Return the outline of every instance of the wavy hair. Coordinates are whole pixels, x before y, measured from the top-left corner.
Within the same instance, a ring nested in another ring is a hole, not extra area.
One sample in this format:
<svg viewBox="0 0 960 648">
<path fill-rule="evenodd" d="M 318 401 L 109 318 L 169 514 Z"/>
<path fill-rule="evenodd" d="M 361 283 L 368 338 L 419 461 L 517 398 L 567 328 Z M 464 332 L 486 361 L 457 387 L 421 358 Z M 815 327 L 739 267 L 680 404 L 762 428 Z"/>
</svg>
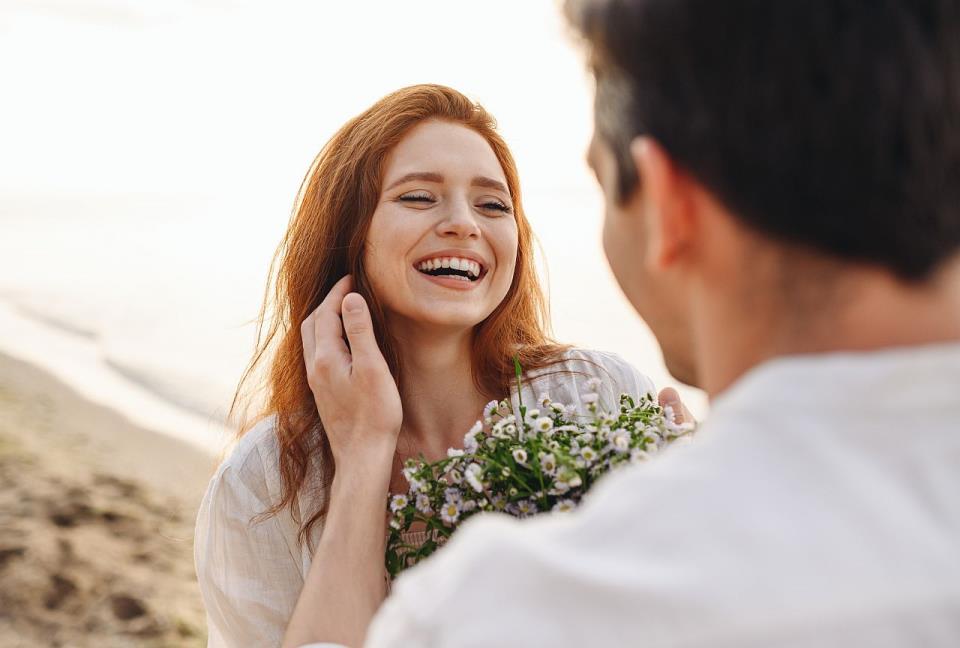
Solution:
<svg viewBox="0 0 960 648">
<path fill-rule="evenodd" d="M 347 273 L 354 276 L 354 288 L 369 303 L 376 337 L 395 381 L 401 376 L 396 343 L 385 325 L 384 312 L 362 266 L 364 245 L 380 192 L 387 155 L 415 125 L 432 118 L 469 127 L 486 139 L 501 165 L 513 203 L 518 232 L 517 264 L 509 291 L 494 312 L 475 327 L 472 351 L 472 374 L 477 389 L 492 397 L 503 397 L 510 389 L 515 354 L 527 372 L 558 363 L 565 348 L 551 339 L 546 302 L 535 270 L 533 250 L 534 236 L 523 211 L 517 169 L 509 149 L 496 130 L 496 122 L 484 108 L 453 89 L 437 85 L 416 85 L 393 92 L 347 123 L 321 149 L 302 182 L 287 231 L 272 261 L 265 298 L 259 315 L 256 349 L 235 393 L 229 413 L 241 436 L 263 418 L 275 415 L 275 432 L 279 446 L 278 467 L 282 482 L 281 500 L 264 514 L 273 515 L 288 507 L 300 528 L 299 541 L 306 542 L 314 525 L 327 514 L 329 489 L 336 467 L 307 379 L 299 324 L 317 307 L 336 282 Z M 300 498 L 314 496 L 303 491 L 309 477 L 320 479 L 315 509 L 305 521 L 298 516 Z M 314 457 L 319 459 L 320 475 L 309 475 Z M 254 394 L 260 394 L 259 405 L 253 409 Z"/>
</svg>

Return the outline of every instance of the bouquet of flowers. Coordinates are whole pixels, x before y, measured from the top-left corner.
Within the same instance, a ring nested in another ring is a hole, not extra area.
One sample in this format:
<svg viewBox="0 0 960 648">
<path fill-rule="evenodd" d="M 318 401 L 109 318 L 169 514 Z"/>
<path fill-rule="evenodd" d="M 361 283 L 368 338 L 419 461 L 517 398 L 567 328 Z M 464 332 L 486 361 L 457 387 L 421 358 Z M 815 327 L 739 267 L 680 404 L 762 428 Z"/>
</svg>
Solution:
<svg viewBox="0 0 960 648">
<path fill-rule="evenodd" d="M 390 518 L 386 557 L 387 570 L 392 577 L 435 552 L 465 519 L 481 512 L 500 512 L 522 518 L 549 511 L 560 512 L 573 510 L 584 495 L 601 476 L 619 466 L 643 462 L 665 445 L 691 433 L 693 424 L 677 424 L 670 409 L 660 407 L 654 394 L 620 395 L 618 412 L 603 412 L 598 407 L 600 381 L 595 378 L 588 381 L 589 392 L 581 398 L 591 414 L 578 422 L 574 406 L 552 401 L 547 393 L 539 397 L 538 408 L 527 408 L 520 402 L 519 413 L 514 412 L 508 400 L 490 402 L 484 409 L 483 416 L 464 437 L 464 449 L 449 449 L 447 458 L 433 463 L 408 459 L 403 472 L 409 484 L 408 493 L 390 495 L 388 503 Z M 414 524 L 424 528 L 427 540 L 419 547 L 405 542 L 403 536 Z M 521 370 L 515 362 L 519 393 Z"/>
</svg>

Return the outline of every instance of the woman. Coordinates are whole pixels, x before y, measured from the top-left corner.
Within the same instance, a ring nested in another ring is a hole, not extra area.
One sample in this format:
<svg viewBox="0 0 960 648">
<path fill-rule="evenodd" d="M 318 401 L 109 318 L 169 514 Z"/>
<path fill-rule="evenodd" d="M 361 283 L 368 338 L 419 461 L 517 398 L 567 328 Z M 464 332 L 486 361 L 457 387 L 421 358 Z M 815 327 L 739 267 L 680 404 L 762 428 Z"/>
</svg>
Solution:
<svg viewBox="0 0 960 648">
<path fill-rule="evenodd" d="M 534 269 L 531 230 L 522 210 L 516 166 L 490 115 L 455 90 L 426 84 L 394 92 L 348 123 L 324 147 L 305 178 L 287 234 L 277 254 L 272 324 L 258 348 L 244 381 L 269 360 L 265 405 L 211 481 L 198 517 L 196 543 L 197 574 L 209 616 L 210 646 L 279 645 L 290 623 L 285 645 L 304 643 L 321 627 L 326 638 L 355 646 L 387 590 L 384 568 L 387 494 L 408 488 L 400 472 L 405 459 L 422 455 L 434 461 L 459 444 L 488 401 L 509 395 L 515 354 L 527 372 L 524 397 L 529 403 L 545 391 L 558 401 L 577 404 L 581 384 L 594 376 L 603 380 L 602 400 L 612 407 L 619 392 L 650 392 L 653 384 L 615 356 L 561 346 L 549 339 L 543 298 Z M 271 309 L 265 303 L 261 326 Z"/>
</svg>

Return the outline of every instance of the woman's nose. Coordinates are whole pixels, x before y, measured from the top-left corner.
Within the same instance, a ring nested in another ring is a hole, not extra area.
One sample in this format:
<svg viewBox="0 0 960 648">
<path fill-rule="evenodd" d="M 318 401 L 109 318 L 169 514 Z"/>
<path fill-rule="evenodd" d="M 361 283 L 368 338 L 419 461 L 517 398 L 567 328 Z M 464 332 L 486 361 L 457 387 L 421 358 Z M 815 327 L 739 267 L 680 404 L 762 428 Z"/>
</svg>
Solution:
<svg viewBox="0 0 960 648">
<path fill-rule="evenodd" d="M 463 203 L 457 203 L 439 224 L 439 234 L 442 236 L 453 236 L 464 239 L 476 238 L 480 238 L 481 231 L 477 223 L 475 215 L 470 205 Z"/>
</svg>

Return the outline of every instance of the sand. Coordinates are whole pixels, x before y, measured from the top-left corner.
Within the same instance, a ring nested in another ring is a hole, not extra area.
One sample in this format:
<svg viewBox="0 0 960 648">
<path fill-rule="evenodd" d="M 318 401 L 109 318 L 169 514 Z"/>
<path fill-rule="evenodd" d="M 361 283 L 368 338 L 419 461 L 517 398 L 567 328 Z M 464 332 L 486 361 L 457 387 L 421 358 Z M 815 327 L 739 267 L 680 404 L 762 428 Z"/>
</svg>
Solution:
<svg viewBox="0 0 960 648">
<path fill-rule="evenodd" d="M 113 411 L 84 400 L 64 384 L 33 367 L 0 354 L 0 646 L 205 646 L 204 615 L 193 568 L 192 537 L 196 509 L 217 460 L 184 442 L 138 427 Z"/>
</svg>

